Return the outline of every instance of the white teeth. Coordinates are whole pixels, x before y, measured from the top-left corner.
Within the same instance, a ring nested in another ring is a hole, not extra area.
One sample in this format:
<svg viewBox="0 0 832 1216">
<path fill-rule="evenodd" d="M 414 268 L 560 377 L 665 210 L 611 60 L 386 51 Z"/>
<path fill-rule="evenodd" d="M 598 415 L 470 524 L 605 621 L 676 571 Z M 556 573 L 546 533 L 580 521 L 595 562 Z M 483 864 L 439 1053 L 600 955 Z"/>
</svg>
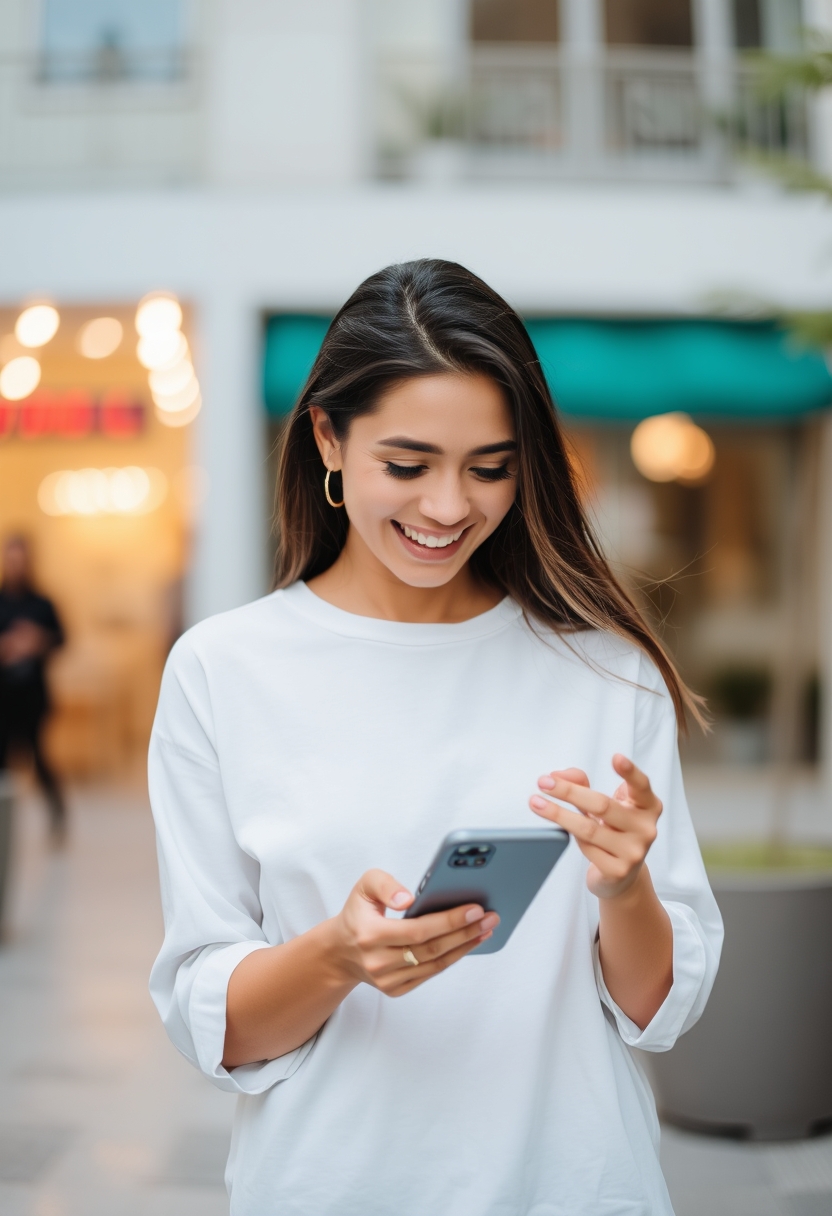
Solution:
<svg viewBox="0 0 832 1216">
<path fill-rule="evenodd" d="M 454 534 L 443 537 L 437 537 L 432 535 L 428 536 L 410 528 L 406 525 L 400 525 L 406 537 L 425 547 L 434 548 L 441 548 L 446 547 L 459 539 L 462 535 L 463 529 Z"/>
</svg>

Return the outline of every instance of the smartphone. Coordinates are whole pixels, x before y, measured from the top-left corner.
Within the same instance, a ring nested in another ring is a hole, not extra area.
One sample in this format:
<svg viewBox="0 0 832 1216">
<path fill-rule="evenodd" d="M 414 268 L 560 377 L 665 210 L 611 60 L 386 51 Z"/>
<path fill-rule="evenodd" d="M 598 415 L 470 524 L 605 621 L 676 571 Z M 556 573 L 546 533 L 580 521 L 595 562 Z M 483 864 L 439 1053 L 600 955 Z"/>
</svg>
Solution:
<svg viewBox="0 0 832 1216">
<path fill-rule="evenodd" d="M 403 917 L 410 918 L 471 903 L 479 904 L 487 911 L 496 911 L 501 919 L 491 937 L 473 950 L 471 954 L 496 952 L 503 948 L 547 877 L 566 848 L 569 840 L 568 833 L 559 828 L 529 828 L 523 829 L 460 830 L 450 833 L 444 840 L 418 887 L 415 900 Z"/>
</svg>

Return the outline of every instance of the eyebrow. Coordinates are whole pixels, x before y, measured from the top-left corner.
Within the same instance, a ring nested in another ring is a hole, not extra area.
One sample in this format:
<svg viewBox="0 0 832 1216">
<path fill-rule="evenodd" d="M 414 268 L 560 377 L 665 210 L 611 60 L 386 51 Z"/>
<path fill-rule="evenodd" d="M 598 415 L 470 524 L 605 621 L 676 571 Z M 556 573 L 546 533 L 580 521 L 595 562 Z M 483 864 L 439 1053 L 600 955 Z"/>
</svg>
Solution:
<svg viewBox="0 0 832 1216">
<path fill-rule="evenodd" d="M 421 453 L 443 455 L 442 449 L 436 445 L 410 439 L 404 436 L 396 436 L 380 441 L 380 446 Z M 481 446 L 469 452 L 467 456 L 483 456 L 507 452 L 513 452 L 517 450 L 517 443 L 511 439 Z"/>
</svg>

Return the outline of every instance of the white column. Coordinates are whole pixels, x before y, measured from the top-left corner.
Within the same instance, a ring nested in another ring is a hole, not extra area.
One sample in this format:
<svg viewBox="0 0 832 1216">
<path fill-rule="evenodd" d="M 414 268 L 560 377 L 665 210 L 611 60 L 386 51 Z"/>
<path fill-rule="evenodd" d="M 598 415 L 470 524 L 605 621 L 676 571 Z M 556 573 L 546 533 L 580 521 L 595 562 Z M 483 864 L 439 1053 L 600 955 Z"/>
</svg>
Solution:
<svg viewBox="0 0 832 1216">
<path fill-rule="evenodd" d="M 601 0 L 560 0 L 562 54 L 565 65 L 564 85 L 569 156 L 584 165 L 599 161 L 604 152 L 604 26 Z"/>
<path fill-rule="evenodd" d="M 818 169 L 827 176 L 832 177 L 832 89 L 826 89 L 812 102 L 812 152 L 814 161 Z M 805 25 L 810 29 L 820 32 L 828 39 L 832 38 L 832 0 L 804 0 L 803 11 Z"/>
<path fill-rule="evenodd" d="M 260 314 L 255 307 L 217 288 L 198 307 L 196 355 L 204 403 L 196 424 L 196 462 L 206 472 L 207 495 L 199 513 L 186 596 L 186 615 L 188 624 L 252 600 L 268 591 L 266 538 L 269 524 L 265 480 L 265 419 L 261 402 L 260 376 L 262 356 Z"/>
<path fill-rule="evenodd" d="M 711 116 L 729 116 L 735 104 L 734 74 L 736 58 L 734 44 L 733 20 L 730 8 L 730 0 L 694 0 L 693 8 L 695 41 L 700 65 L 702 100 L 706 113 Z M 706 130 L 706 146 L 713 161 L 715 171 L 720 172 L 726 168 L 727 149 L 724 138 L 710 125 Z"/>
</svg>

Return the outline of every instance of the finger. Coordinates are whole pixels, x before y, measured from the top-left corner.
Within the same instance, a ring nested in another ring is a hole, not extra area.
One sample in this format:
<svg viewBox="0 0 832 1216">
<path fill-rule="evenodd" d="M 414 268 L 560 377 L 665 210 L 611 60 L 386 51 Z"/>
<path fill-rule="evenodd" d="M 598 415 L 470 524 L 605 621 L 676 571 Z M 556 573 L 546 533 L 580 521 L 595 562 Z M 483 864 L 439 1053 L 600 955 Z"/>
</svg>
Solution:
<svg viewBox="0 0 832 1216">
<path fill-rule="evenodd" d="M 380 908 L 388 908 L 396 910 L 401 910 L 409 906 L 413 901 L 413 895 L 408 891 L 390 874 L 378 869 L 374 869 L 365 873 L 359 881 L 357 888 L 360 894 L 368 901 Z"/>
<path fill-rule="evenodd" d="M 414 947 L 408 947 L 421 964 L 431 962 L 451 952 L 493 930 L 499 923 L 499 916 L 495 913 L 489 913 L 480 921 L 466 926 L 460 930 L 431 939 Z M 413 966 L 404 962 L 402 951 L 401 955 L 403 966 Z M 398 947 L 394 948 L 398 953 Z"/>
<path fill-rule="evenodd" d="M 626 783 L 629 797 L 635 805 L 645 808 L 650 808 L 657 801 L 648 777 L 628 758 L 621 754 L 617 754 L 613 757 L 612 764 L 615 771 Z"/>
<path fill-rule="evenodd" d="M 582 770 L 573 767 L 562 770 L 555 770 L 539 779 L 538 785 L 544 789 L 551 789 L 556 779 L 563 779 L 584 786 L 589 787 L 590 783 L 587 774 Z"/>
<path fill-rule="evenodd" d="M 550 796 L 564 802 L 570 803 L 586 814 L 602 815 L 606 809 L 609 797 L 604 794 L 563 778 L 554 777 L 550 778 L 552 784 L 545 790 Z M 541 779 L 539 785 L 543 788 Z"/>
<path fill-rule="evenodd" d="M 630 834 L 613 829 L 597 818 L 588 816 L 551 802 L 534 795 L 530 800 L 530 805 L 535 812 L 566 830 L 580 842 L 591 843 L 611 854 L 617 856 L 629 851 L 634 843 Z"/>
<path fill-rule="evenodd" d="M 479 905 L 468 904 L 443 912 L 427 914 L 411 918 L 387 921 L 383 926 L 378 926 L 383 933 L 384 944 L 390 946 L 414 946 L 478 923 L 485 917 L 486 911 Z"/>
<path fill-rule="evenodd" d="M 404 978 L 402 984 L 395 990 L 395 995 L 403 995 L 419 986 L 427 980 L 447 969 L 471 952 L 476 946 L 489 939 L 494 931 L 490 931 L 467 942 L 437 959 L 412 969 L 412 977 Z"/>
</svg>

